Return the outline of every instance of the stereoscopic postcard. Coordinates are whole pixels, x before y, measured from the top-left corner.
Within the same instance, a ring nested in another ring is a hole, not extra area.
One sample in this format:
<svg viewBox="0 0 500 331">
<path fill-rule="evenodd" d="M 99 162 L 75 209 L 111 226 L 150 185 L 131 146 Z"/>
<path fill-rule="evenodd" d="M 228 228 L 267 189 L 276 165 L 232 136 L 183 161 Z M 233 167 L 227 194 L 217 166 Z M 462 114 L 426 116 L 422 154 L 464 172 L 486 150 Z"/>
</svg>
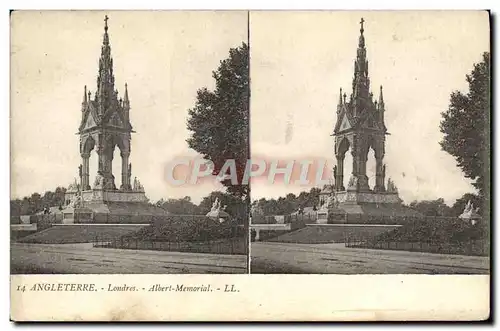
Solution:
<svg viewBox="0 0 500 331">
<path fill-rule="evenodd" d="M 487 320 L 490 315 L 491 212 L 490 203 L 490 14 L 485 11 L 48 11 L 20 10 L 11 12 L 10 77 L 10 132 L 11 150 L 10 243 L 11 321 L 372 321 Z"/>
</svg>

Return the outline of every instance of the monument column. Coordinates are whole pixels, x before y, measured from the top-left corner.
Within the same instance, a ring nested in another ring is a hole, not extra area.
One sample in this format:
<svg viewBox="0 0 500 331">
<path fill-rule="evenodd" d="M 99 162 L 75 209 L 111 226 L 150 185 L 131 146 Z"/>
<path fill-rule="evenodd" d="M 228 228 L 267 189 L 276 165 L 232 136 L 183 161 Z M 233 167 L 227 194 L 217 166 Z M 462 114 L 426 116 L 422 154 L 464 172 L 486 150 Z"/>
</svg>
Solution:
<svg viewBox="0 0 500 331">
<path fill-rule="evenodd" d="M 362 153 L 359 158 L 358 167 L 358 187 L 359 191 L 369 191 L 370 189 L 367 176 L 366 174 L 367 154 L 366 157 L 364 153 Z"/>
<path fill-rule="evenodd" d="M 121 153 L 122 164 L 121 177 L 122 175 L 121 184 L 121 189 L 127 190 L 131 188 L 129 180 L 130 180 L 129 167 L 129 159 L 130 153 Z"/>
<path fill-rule="evenodd" d="M 111 177 L 113 176 L 112 169 L 112 164 L 114 156 L 113 154 L 113 150 L 110 148 L 106 154 L 107 154 L 106 161 L 107 166 L 106 167 L 106 171 L 109 175 L 109 177 Z"/>
<path fill-rule="evenodd" d="M 358 164 L 358 173 L 359 177 L 364 176 L 366 176 L 366 168 L 367 158 L 362 156 L 361 155 Z"/>
<path fill-rule="evenodd" d="M 359 164 L 358 160 L 358 156 L 354 148 L 351 150 L 352 160 L 352 171 L 348 184 L 347 190 L 353 191 L 357 191 L 358 189 L 358 177 L 357 179 L 358 173 L 358 164 Z"/>
<path fill-rule="evenodd" d="M 112 167 L 112 150 L 101 145 L 97 148 L 98 158 L 98 174 L 102 176 L 102 188 L 109 189 L 113 189 L 115 188 L 114 184 L 114 180 L 111 169 Z"/>
<path fill-rule="evenodd" d="M 104 173 L 104 167 L 105 159 L 104 150 L 102 146 L 98 146 L 96 150 L 96 151 L 98 155 L 98 168 L 97 170 L 98 174 L 103 175 Z"/>
<path fill-rule="evenodd" d="M 378 140 L 377 143 L 375 151 L 376 167 L 376 182 L 374 190 L 376 192 L 385 192 L 385 166 L 383 162 L 384 154 L 385 154 L 384 143 L 384 139 L 380 140 Z"/>
<path fill-rule="evenodd" d="M 337 161 L 337 172 L 335 180 L 335 185 L 336 191 L 345 191 L 345 188 L 343 184 L 344 176 L 344 157 L 339 158 L 338 156 Z"/>
<path fill-rule="evenodd" d="M 105 157 L 105 165 L 104 170 L 105 176 L 105 183 L 106 183 L 105 187 L 108 189 L 115 189 L 114 177 L 113 174 L 112 170 L 113 154 L 113 148 L 108 147 L 106 150 Z"/>
<path fill-rule="evenodd" d="M 362 156 L 363 153 L 361 153 L 353 148 L 351 154 L 352 154 L 353 164 L 352 173 L 348 188 L 348 190 L 357 192 L 364 191 L 369 191 L 368 179 L 366 175 L 366 160 Z"/>
<path fill-rule="evenodd" d="M 385 180 L 385 166 L 383 163 L 383 157 L 377 157 L 376 160 L 376 182 L 375 189 L 374 187 L 375 192 L 384 192 L 385 190 L 384 184 Z"/>
<path fill-rule="evenodd" d="M 83 153 L 81 154 L 82 160 L 82 171 L 81 184 L 82 190 L 90 190 L 91 188 L 89 184 L 89 163 L 90 153 Z"/>
</svg>

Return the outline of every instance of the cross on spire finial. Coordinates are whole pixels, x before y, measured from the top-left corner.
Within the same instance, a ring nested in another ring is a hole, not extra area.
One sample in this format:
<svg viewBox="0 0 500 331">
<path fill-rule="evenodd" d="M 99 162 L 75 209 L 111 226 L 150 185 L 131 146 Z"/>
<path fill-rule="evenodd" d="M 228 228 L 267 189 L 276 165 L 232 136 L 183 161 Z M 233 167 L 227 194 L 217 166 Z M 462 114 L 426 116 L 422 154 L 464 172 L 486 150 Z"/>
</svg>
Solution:
<svg viewBox="0 0 500 331">
<path fill-rule="evenodd" d="M 105 30 L 109 29 L 108 28 L 107 22 L 109 19 L 107 15 L 106 14 L 104 19 L 105 25 Z"/>
<path fill-rule="evenodd" d="M 364 25 L 363 25 L 365 21 L 364 18 L 361 18 L 360 23 L 361 26 L 360 31 L 362 35 L 364 31 Z"/>
</svg>

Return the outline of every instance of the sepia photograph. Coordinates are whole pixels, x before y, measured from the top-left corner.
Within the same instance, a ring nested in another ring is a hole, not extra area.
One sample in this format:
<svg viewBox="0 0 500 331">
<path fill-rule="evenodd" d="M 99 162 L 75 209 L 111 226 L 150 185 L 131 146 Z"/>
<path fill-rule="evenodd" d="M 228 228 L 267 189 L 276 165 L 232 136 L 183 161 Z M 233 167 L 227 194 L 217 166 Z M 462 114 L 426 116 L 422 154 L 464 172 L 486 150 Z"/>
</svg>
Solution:
<svg viewBox="0 0 500 331">
<path fill-rule="evenodd" d="M 9 15 L 9 136 L 9 218 L 10 320 L 14 322 L 95 322 L 118 321 L 134 322 L 481 321 L 491 318 L 492 232 L 491 173 L 492 53 L 491 41 L 492 13 L 486 10 L 365 10 L 10 10 Z"/>
<path fill-rule="evenodd" d="M 490 274 L 489 198 L 490 35 L 488 11 L 453 11 L 323 12 L 250 12 L 251 92 L 251 136 L 252 158 L 261 161 L 267 171 L 252 180 L 251 227 L 251 273 L 308 274 Z"/>
<path fill-rule="evenodd" d="M 151 274 L 248 273 L 248 185 L 232 185 L 212 177 L 221 157 L 247 159 L 248 141 L 248 12 L 130 11 L 13 11 L 11 17 L 11 274 Z M 238 126 L 228 124 L 231 118 Z"/>
</svg>

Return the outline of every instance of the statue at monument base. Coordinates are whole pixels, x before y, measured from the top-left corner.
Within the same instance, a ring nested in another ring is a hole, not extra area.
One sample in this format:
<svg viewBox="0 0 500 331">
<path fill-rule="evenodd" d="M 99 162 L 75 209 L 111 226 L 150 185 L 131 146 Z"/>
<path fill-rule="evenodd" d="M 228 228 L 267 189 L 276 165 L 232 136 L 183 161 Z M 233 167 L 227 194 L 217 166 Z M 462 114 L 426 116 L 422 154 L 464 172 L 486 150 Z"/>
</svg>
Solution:
<svg viewBox="0 0 500 331">
<path fill-rule="evenodd" d="M 470 221 L 472 225 L 476 224 L 477 222 L 481 217 L 479 214 L 479 207 L 475 209 L 473 203 L 469 200 L 465 206 L 465 207 L 461 215 L 459 215 L 459 218 L 465 220 Z"/>
<path fill-rule="evenodd" d="M 97 173 L 91 190 L 80 191 L 80 185 L 71 184 L 65 194 L 65 206 L 62 212 L 64 216 L 63 223 L 83 222 L 96 223 L 107 222 L 120 223 L 147 223 L 155 216 L 165 216 L 169 215 L 168 211 L 151 204 L 144 191 L 144 187 L 137 181 L 135 190 L 117 190 L 113 183 L 114 177 L 110 177 L 106 178 L 102 173 Z"/>
<path fill-rule="evenodd" d="M 225 210 L 227 206 L 225 206 L 221 208 L 221 205 L 218 197 L 216 199 L 213 204 L 210 211 L 206 214 L 207 217 L 211 219 L 216 220 L 221 223 L 222 223 L 229 219 L 231 217 L 230 216 Z"/>
<path fill-rule="evenodd" d="M 105 184 L 104 183 L 104 176 L 103 178 L 102 174 L 98 173 L 95 178 L 94 182 L 93 189 L 97 190 L 102 189 L 100 190 L 104 189 Z"/>
<path fill-rule="evenodd" d="M 343 223 L 348 222 L 350 215 L 354 219 L 361 217 L 365 218 L 370 222 L 376 224 L 379 219 L 387 217 L 423 217 L 420 213 L 415 210 L 403 205 L 402 201 L 399 196 L 397 188 L 394 182 L 388 178 L 387 190 L 382 192 L 373 190 L 363 191 L 356 187 L 357 178 L 353 175 L 349 181 L 348 189 L 344 191 L 340 191 L 326 192 L 324 189 L 320 194 L 320 202 L 318 212 L 317 223 Z"/>
<path fill-rule="evenodd" d="M 331 193 L 329 193 L 325 196 L 321 196 L 319 206 L 317 209 L 317 213 L 318 219 L 319 220 L 327 219 L 329 210 L 333 205 L 334 200 L 335 196 Z"/>
</svg>

